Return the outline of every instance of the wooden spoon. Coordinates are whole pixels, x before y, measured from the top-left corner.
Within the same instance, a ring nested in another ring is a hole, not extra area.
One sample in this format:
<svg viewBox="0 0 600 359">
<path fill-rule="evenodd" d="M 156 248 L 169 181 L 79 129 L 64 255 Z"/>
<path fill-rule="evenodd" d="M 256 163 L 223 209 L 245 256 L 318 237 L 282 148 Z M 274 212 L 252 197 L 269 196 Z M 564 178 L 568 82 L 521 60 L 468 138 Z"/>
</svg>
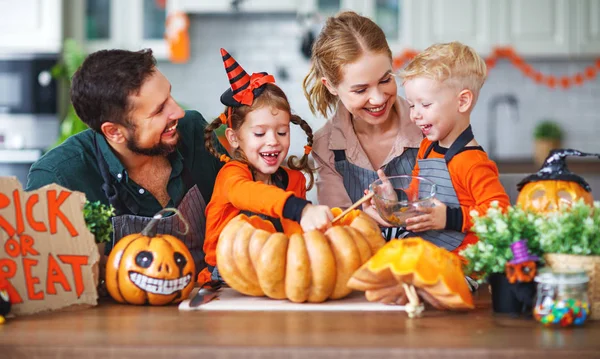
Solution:
<svg viewBox="0 0 600 359">
<path fill-rule="evenodd" d="M 332 223 L 336 222 L 342 218 L 351 211 L 355 209 L 363 203 L 368 200 L 372 198 L 374 194 L 374 192 L 369 192 L 352 205 L 345 210 L 339 215 L 332 220 Z"/>
</svg>

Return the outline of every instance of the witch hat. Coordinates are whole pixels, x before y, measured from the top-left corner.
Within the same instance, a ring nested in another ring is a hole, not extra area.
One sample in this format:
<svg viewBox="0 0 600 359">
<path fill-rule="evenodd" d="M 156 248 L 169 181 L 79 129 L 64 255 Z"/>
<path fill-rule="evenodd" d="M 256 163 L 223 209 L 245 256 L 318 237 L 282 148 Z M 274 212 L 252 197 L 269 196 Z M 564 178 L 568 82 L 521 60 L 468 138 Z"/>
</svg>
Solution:
<svg viewBox="0 0 600 359">
<path fill-rule="evenodd" d="M 591 156 L 596 156 L 600 159 L 600 154 L 587 153 L 572 149 L 557 149 L 552 150 L 537 173 L 527 176 L 516 185 L 519 192 L 527 183 L 548 180 L 559 180 L 578 183 L 580 186 L 588 192 L 591 192 L 591 188 L 587 182 L 580 176 L 570 171 L 567 166 L 566 161 L 566 156 L 578 156 L 582 157 Z"/>
<path fill-rule="evenodd" d="M 265 72 L 254 73 L 250 76 L 239 64 L 225 49 L 221 48 L 221 55 L 229 81 L 230 87 L 221 95 L 220 100 L 225 106 L 234 107 L 239 107 L 243 105 L 252 105 L 254 98 L 258 97 L 264 90 L 265 83 L 275 83 L 274 77 Z"/>
<path fill-rule="evenodd" d="M 539 257 L 530 254 L 528 248 L 526 239 L 522 239 L 511 244 L 510 247 L 513 254 L 513 259 L 508 263 L 513 264 L 517 264 L 529 261 L 538 261 Z"/>
</svg>

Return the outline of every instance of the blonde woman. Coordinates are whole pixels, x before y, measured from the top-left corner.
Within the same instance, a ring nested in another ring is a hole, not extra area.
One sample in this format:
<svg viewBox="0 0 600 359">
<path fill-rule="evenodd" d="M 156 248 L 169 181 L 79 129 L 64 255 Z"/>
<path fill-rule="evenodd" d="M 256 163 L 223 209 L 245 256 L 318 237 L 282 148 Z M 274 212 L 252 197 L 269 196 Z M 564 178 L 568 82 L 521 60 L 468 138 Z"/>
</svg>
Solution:
<svg viewBox="0 0 600 359">
<path fill-rule="evenodd" d="M 353 12 L 342 12 L 336 16 L 329 18 L 313 46 L 311 68 L 302 85 L 312 112 L 323 115 L 329 121 L 314 135 L 313 154 L 318 167 L 317 192 L 319 204 L 335 207 L 348 207 L 363 196 L 371 183 L 383 175 L 389 176 L 411 174 L 420 143 L 423 137 L 419 128 L 410 121 L 408 103 L 397 94 L 397 86 L 392 67 L 392 54 L 383 32 L 374 22 Z M 362 208 L 384 227 L 391 226 L 377 215 L 372 205 L 366 205 Z M 385 230 L 387 240 L 398 235 L 398 230 Z"/>
</svg>

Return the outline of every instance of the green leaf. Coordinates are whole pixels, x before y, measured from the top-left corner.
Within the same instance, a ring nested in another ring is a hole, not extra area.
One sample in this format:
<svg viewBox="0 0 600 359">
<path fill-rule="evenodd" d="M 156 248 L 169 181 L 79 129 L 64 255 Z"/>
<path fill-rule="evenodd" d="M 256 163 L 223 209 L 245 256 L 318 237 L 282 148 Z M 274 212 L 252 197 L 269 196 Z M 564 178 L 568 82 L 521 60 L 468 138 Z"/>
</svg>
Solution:
<svg viewBox="0 0 600 359">
<path fill-rule="evenodd" d="M 113 231 L 111 219 L 115 214 L 113 206 L 103 204 L 99 201 L 93 202 L 86 201 L 83 211 L 85 220 L 87 227 L 94 236 L 96 243 L 110 242 L 112 238 L 112 231 Z"/>
</svg>

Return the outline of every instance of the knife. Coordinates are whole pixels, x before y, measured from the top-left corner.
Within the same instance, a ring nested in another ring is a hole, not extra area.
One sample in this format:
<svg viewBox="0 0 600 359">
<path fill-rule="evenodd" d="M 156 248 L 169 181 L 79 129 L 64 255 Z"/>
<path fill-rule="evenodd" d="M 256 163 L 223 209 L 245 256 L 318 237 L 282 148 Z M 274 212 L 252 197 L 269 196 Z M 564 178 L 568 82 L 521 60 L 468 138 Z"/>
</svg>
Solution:
<svg viewBox="0 0 600 359">
<path fill-rule="evenodd" d="M 212 280 L 203 284 L 194 297 L 190 300 L 189 305 L 190 308 L 194 308 L 209 302 L 219 296 L 219 292 L 222 284 L 220 281 L 216 281 Z"/>
</svg>

